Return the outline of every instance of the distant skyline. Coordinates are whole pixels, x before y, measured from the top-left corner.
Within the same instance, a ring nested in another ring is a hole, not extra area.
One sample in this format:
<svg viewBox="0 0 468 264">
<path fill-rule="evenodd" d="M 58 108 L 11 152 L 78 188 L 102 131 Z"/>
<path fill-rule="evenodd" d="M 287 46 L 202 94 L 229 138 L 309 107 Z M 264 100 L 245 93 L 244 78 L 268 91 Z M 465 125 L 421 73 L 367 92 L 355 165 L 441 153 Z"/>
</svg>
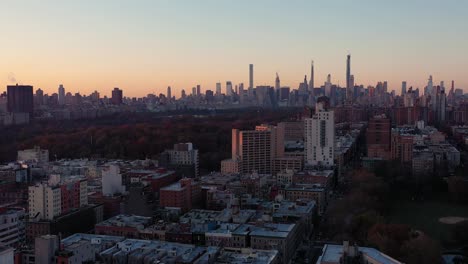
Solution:
<svg viewBox="0 0 468 264">
<path fill-rule="evenodd" d="M 3 41 L 0 44 L 0 91 L 4 91 L 7 85 L 18 83 L 33 85 L 35 90 L 39 88 L 50 94 L 58 91 L 59 84 L 63 84 L 67 92 L 89 94 L 95 90 L 108 97 L 115 86 L 124 90 L 124 96 L 143 96 L 149 93 L 166 93 L 167 86 L 171 86 L 173 95 L 179 97 L 182 88 L 188 93 L 199 83 L 203 91 L 210 89 L 214 91 L 216 82 L 222 82 L 224 94 L 226 81 L 232 81 L 233 85 L 243 82 L 248 88 L 250 63 L 254 64 L 254 85 L 274 85 L 277 71 L 282 85 L 297 88 L 305 75 L 310 76 L 310 61 L 314 59 L 315 87 L 321 86 L 330 72 L 333 83 L 346 87 L 346 55 L 351 52 L 351 71 L 357 84 L 374 85 L 379 81 L 388 81 L 390 90 L 400 93 L 402 81 L 407 81 L 407 87 L 425 87 L 429 75 L 433 75 L 435 86 L 444 81 L 447 88 L 454 79 L 456 88 L 468 89 L 468 37 L 466 33 L 468 2 L 452 0 L 374 1 L 369 0 L 315 1 L 246 0 L 230 1 L 209 0 L 195 1 L 183 0 L 129 1 L 110 0 L 92 1 L 25 0 L 0 2 Z"/>
</svg>

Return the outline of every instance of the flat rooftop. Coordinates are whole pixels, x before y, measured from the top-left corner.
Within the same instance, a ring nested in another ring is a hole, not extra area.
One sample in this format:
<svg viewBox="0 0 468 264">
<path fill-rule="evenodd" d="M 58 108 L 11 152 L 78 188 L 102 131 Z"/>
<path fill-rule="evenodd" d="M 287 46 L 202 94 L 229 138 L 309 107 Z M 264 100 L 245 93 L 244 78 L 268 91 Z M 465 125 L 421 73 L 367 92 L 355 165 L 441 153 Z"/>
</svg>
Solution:
<svg viewBox="0 0 468 264">
<path fill-rule="evenodd" d="M 340 263 L 340 260 L 343 255 L 343 245 L 336 245 L 326 244 L 324 246 L 322 255 L 318 258 L 317 264 L 324 263 Z M 363 247 L 359 247 L 359 251 L 365 256 L 371 258 L 377 262 L 375 263 L 388 264 L 399 264 L 402 263 L 384 254 L 376 249 L 372 248 Z"/>
<path fill-rule="evenodd" d="M 61 244 L 66 248 L 71 246 L 71 247 L 76 243 L 78 243 L 82 241 L 91 242 L 91 244 L 96 244 L 107 243 L 111 242 L 116 243 L 124 240 L 126 238 L 122 236 L 115 236 L 101 235 L 93 234 L 77 233 L 72 235 L 61 240 Z"/>
<path fill-rule="evenodd" d="M 101 256 L 106 257 L 119 258 L 117 259 L 126 258 L 138 259 L 144 257 L 145 262 L 152 263 L 157 261 L 161 261 L 161 263 L 174 263 L 177 258 L 177 263 L 193 263 L 198 260 L 203 259 L 208 259 L 215 256 L 219 249 L 218 247 L 205 247 L 192 245 L 153 240 L 127 239 L 100 253 Z"/>
<path fill-rule="evenodd" d="M 261 226 L 246 224 L 240 225 L 237 229 L 232 232 L 232 234 L 237 235 L 246 235 L 263 237 L 280 238 L 286 238 L 289 234 L 294 228 L 296 224 L 287 224 L 271 223 L 267 223 Z"/>
<path fill-rule="evenodd" d="M 125 215 L 121 214 L 108 219 L 104 221 L 97 224 L 95 225 L 98 226 L 111 226 L 126 227 L 143 228 L 151 223 L 152 219 L 151 217 L 147 217 L 134 215 Z"/>
<path fill-rule="evenodd" d="M 223 263 L 247 264 L 268 264 L 273 263 L 276 259 L 278 254 L 278 250 L 246 250 L 242 252 L 235 252 L 231 251 L 223 250 L 220 254 L 217 259 L 218 262 Z"/>
</svg>

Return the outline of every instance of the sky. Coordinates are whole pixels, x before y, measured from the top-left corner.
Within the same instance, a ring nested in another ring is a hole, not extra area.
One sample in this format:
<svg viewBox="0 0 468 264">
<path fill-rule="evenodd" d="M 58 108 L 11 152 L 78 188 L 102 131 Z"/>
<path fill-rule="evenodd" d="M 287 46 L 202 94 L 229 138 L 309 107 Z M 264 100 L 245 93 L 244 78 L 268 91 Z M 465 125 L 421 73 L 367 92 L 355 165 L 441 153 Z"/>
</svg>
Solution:
<svg viewBox="0 0 468 264">
<path fill-rule="evenodd" d="M 309 75 L 311 59 L 315 61 L 315 87 L 321 86 L 330 72 L 333 83 L 345 85 L 346 57 L 349 51 L 352 57 L 352 73 L 357 84 L 374 85 L 379 81 L 388 81 L 390 90 L 400 91 L 403 79 L 411 86 L 423 88 L 432 73 L 436 84 L 443 80 L 448 87 L 451 80 L 455 80 L 456 87 L 468 91 L 468 14 L 468 1 L 458 0 L 289 0 L 132 0 L 18 0 L 12 1 L 0 0 L 0 33 L 0 91 L 6 90 L 6 85 L 16 83 L 32 85 L 49 93 L 57 92 L 58 84 L 63 84 L 67 92 L 88 94 L 97 89 L 103 95 L 109 95 L 114 87 L 122 88 L 125 96 L 143 96 L 149 93 L 165 93 L 167 86 L 171 86 L 174 95 L 179 96 L 182 88 L 189 92 L 193 86 L 200 84 L 203 91 L 207 89 L 215 90 L 215 82 L 222 82 L 224 91 L 226 81 L 248 85 L 248 64 L 254 64 L 255 85 L 274 85 L 275 73 L 279 74 L 282 86 L 297 88 L 305 75 Z"/>
</svg>

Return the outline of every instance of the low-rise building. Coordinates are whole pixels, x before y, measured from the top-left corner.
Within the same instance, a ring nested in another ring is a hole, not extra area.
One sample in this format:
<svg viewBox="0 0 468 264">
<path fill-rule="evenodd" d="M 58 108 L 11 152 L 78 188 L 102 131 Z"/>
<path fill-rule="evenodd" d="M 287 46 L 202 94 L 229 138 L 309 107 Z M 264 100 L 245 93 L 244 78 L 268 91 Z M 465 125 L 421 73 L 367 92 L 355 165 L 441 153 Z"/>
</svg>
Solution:
<svg viewBox="0 0 468 264">
<path fill-rule="evenodd" d="M 306 171 L 295 172 L 292 178 L 292 182 L 295 184 L 318 184 L 324 187 L 328 190 L 329 190 L 333 187 L 334 171 L 332 170 L 304 170 Z"/>
<path fill-rule="evenodd" d="M 278 250 L 256 250 L 252 249 L 234 250 L 228 249 L 230 250 L 223 249 L 217 258 L 215 263 L 226 263 L 243 264 L 247 263 L 264 264 L 275 264 L 280 263 L 278 256 Z"/>
<path fill-rule="evenodd" d="M 97 261 L 96 256 L 101 252 L 107 249 L 112 247 L 119 242 L 123 241 L 126 237 L 118 236 L 112 236 L 89 234 L 78 233 L 70 236 L 61 240 L 60 241 L 60 249 L 56 255 L 56 263 L 65 263 L 72 264 L 76 263 L 93 262 L 93 263 Z"/>
<path fill-rule="evenodd" d="M 232 192 L 228 190 L 220 190 L 212 188 L 206 191 L 206 198 L 205 205 L 206 209 L 211 210 L 222 210 L 226 208 L 231 208 L 235 206 L 238 206 L 238 200 Z"/>
<path fill-rule="evenodd" d="M 266 202 L 261 205 L 262 219 L 270 222 L 279 223 L 296 224 L 298 228 L 299 233 L 306 237 L 310 236 L 314 226 L 314 220 L 316 219 L 317 211 L 316 201 L 304 200 L 298 200 L 294 202 L 290 201 L 270 202 Z"/>
<path fill-rule="evenodd" d="M 40 183 L 29 187 L 28 203 L 29 213 L 29 218 L 39 220 L 51 220 L 59 216 L 88 205 L 87 180 L 81 177 L 70 177 L 62 178 L 58 175 L 52 175 L 47 183 Z"/>
<path fill-rule="evenodd" d="M 273 175 L 277 175 L 278 173 L 283 172 L 287 170 L 291 170 L 298 171 L 302 170 L 303 166 L 303 158 L 301 157 L 281 157 L 273 159 L 272 164 L 272 173 Z"/>
<path fill-rule="evenodd" d="M 24 209 L 5 206 L 1 206 L 0 209 L 0 244 L 4 247 L 15 247 L 24 242 L 25 242 L 25 228 L 24 219 L 26 214 Z"/>
<path fill-rule="evenodd" d="M 237 229 L 232 232 L 233 238 L 233 247 L 237 247 L 241 248 L 250 247 L 253 249 L 270 250 L 278 250 L 279 254 L 278 256 L 281 263 L 283 263 L 291 259 L 300 241 L 300 235 L 297 228 L 297 225 L 293 224 L 266 223 L 260 226 L 248 225 L 240 225 Z"/>
<path fill-rule="evenodd" d="M 36 263 L 52 263 L 56 262 L 55 258 L 55 254 L 56 252 L 59 248 L 59 236 L 55 235 L 43 235 L 35 238 L 34 247 L 35 264 Z"/>
<path fill-rule="evenodd" d="M 38 146 L 36 146 L 32 149 L 19 150 L 17 154 L 17 159 L 18 161 L 30 163 L 30 162 L 37 163 L 45 163 L 49 162 L 49 151 L 46 149 L 42 149 Z"/>
<path fill-rule="evenodd" d="M 10 247 L 2 246 L 0 246 L 0 263 L 6 263 L 4 264 L 14 263 L 14 249 Z"/>
<path fill-rule="evenodd" d="M 296 171 L 287 169 L 287 170 L 277 173 L 276 176 L 277 183 L 280 185 L 288 185 L 293 183 L 293 177 Z"/>
<path fill-rule="evenodd" d="M 241 161 L 240 160 L 232 159 L 226 159 L 221 161 L 221 173 L 223 174 L 227 174 L 240 173 L 241 163 Z"/>
<path fill-rule="evenodd" d="M 227 247 L 229 248 L 234 247 L 234 242 L 232 233 L 239 225 L 240 224 L 227 223 L 223 223 L 216 229 L 205 232 L 205 244 L 208 246 Z"/>
<path fill-rule="evenodd" d="M 198 150 L 194 148 L 192 143 L 178 143 L 174 144 L 174 148 L 166 150 L 160 154 L 159 165 L 164 167 L 176 170 L 177 174 L 182 177 L 187 177 L 194 178 L 199 176 L 199 157 Z"/>
<path fill-rule="evenodd" d="M 356 245 L 350 245 L 348 241 L 344 241 L 343 245 L 337 245 L 325 244 L 322 251 L 322 254 L 317 261 L 317 264 L 333 264 L 350 263 L 365 264 L 369 263 L 376 264 L 401 264 L 403 263 L 383 253 L 376 249 L 367 247 L 359 247 Z"/>
<path fill-rule="evenodd" d="M 185 178 L 180 180 L 180 181 L 160 189 L 160 205 L 163 207 L 174 207 L 181 208 L 182 212 L 187 212 L 195 206 L 199 205 L 201 201 L 201 188 L 199 182 L 196 182 L 189 178 Z"/>
<path fill-rule="evenodd" d="M 119 166 L 116 164 L 109 164 L 102 169 L 102 194 L 105 196 L 112 196 L 116 194 L 123 194 L 125 191 L 125 187 L 122 182 L 122 175 L 121 175 Z"/>
<path fill-rule="evenodd" d="M 139 263 L 145 261 L 145 263 L 156 263 L 158 260 L 161 263 L 195 263 L 201 261 L 197 263 L 211 263 L 215 261 L 220 249 L 217 247 L 206 247 L 184 244 L 161 241 L 155 241 L 131 239 L 126 239 L 126 240 L 119 242 L 114 246 L 100 253 L 99 255 L 104 263 Z"/>
<path fill-rule="evenodd" d="M 99 223 L 95 225 L 95 233 L 100 235 L 104 235 L 123 236 L 129 238 L 139 238 L 139 232 L 152 224 L 152 217 L 147 217 L 132 215 L 119 215 Z"/>
<path fill-rule="evenodd" d="M 75 233 L 86 232 L 93 229 L 96 223 L 102 222 L 103 218 L 103 205 L 89 205 L 76 210 L 70 212 L 70 213 L 62 215 L 51 220 L 37 220 L 29 219 L 25 222 L 26 226 L 26 242 L 33 243 L 35 238 L 39 236 L 50 234 L 56 235 L 60 234 L 63 236 L 68 236 Z"/>
<path fill-rule="evenodd" d="M 319 214 L 323 213 L 327 205 L 328 198 L 328 194 L 326 188 L 319 184 L 292 184 L 280 189 L 279 193 L 283 196 L 283 198 L 291 201 L 302 200 L 307 200 L 311 201 L 314 200 L 317 204 Z"/>
</svg>

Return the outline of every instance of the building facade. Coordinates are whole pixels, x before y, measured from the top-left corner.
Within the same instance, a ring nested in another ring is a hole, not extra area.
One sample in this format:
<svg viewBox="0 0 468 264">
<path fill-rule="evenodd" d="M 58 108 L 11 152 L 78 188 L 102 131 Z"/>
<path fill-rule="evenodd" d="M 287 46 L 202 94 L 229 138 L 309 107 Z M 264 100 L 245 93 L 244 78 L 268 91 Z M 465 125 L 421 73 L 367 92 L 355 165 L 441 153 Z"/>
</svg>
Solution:
<svg viewBox="0 0 468 264">
<path fill-rule="evenodd" d="M 314 166 L 321 165 L 330 166 L 334 165 L 335 131 L 334 112 L 326 109 L 325 104 L 319 101 L 316 106 L 316 114 L 311 118 L 304 118 L 305 130 L 305 149 L 306 157 L 305 166 Z"/>
</svg>

